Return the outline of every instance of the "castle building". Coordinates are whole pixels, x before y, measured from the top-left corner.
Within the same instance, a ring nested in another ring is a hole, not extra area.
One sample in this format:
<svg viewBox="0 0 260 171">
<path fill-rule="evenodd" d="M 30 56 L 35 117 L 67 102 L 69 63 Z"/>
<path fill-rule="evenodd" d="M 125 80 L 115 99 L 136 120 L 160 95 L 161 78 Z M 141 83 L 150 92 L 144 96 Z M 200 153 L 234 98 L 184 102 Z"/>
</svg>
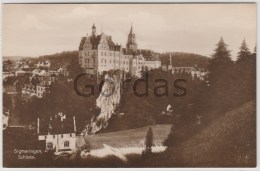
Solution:
<svg viewBox="0 0 260 171">
<path fill-rule="evenodd" d="M 149 69 L 161 68 L 161 62 L 158 57 L 149 58 L 143 55 L 142 50 L 139 50 L 136 41 L 136 37 L 133 31 L 133 27 L 131 26 L 130 32 L 128 36 L 128 39 L 126 44 L 126 48 L 124 48 L 120 45 L 116 44 L 112 41 L 112 37 L 103 33 L 97 35 L 95 25 L 92 26 L 92 35 L 87 35 L 81 39 L 79 50 L 79 63 L 85 72 L 93 75 L 97 74 L 101 74 L 105 71 L 119 69 L 134 75 L 138 74 L 140 71 L 146 67 Z"/>
</svg>

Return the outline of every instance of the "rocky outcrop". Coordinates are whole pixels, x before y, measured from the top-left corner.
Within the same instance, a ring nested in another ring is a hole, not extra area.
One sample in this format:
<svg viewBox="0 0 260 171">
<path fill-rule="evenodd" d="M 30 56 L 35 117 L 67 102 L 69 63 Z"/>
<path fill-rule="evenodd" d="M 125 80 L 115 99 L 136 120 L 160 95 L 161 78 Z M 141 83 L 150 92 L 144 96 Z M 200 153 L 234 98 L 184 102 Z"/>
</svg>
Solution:
<svg viewBox="0 0 260 171">
<path fill-rule="evenodd" d="M 120 102 L 121 94 L 121 86 L 122 82 L 121 79 L 121 74 L 122 73 L 118 72 L 117 73 L 107 74 L 105 77 L 104 83 L 100 94 L 96 101 L 96 106 L 101 109 L 100 110 L 100 114 L 99 115 L 92 118 L 90 122 L 86 127 L 86 134 L 95 134 L 95 133 L 103 128 L 106 128 L 108 125 L 108 121 L 114 113 Z"/>
</svg>

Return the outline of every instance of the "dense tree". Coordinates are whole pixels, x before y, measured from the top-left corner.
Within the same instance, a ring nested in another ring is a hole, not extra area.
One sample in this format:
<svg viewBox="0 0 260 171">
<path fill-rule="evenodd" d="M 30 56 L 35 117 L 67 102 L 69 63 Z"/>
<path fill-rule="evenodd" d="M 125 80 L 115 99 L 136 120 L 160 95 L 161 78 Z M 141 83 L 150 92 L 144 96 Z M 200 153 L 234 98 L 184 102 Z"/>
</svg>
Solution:
<svg viewBox="0 0 260 171">
<path fill-rule="evenodd" d="M 218 41 L 217 48 L 216 46 L 215 52 L 212 56 L 212 60 L 211 58 L 209 66 L 210 71 L 210 75 L 213 76 L 216 74 L 220 73 L 220 68 L 225 69 L 229 69 L 230 65 L 233 63 L 231 59 L 230 52 L 227 48 L 227 44 L 225 44 L 225 43 L 222 37 L 221 36 L 219 43 Z M 218 76 L 217 74 L 216 76 Z"/>
<path fill-rule="evenodd" d="M 153 134 L 152 129 L 150 126 L 149 128 L 146 135 L 145 140 L 145 152 L 143 153 L 147 154 L 151 154 L 152 152 L 153 138 Z"/>
<path fill-rule="evenodd" d="M 244 58 L 248 58 L 251 53 L 248 47 L 247 46 L 245 39 L 244 39 L 241 45 L 240 50 L 238 53 L 237 60 L 237 62 L 239 62 L 243 60 L 247 60 Z"/>
<path fill-rule="evenodd" d="M 233 73 L 234 69 L 233 62 L 230 56 L 230 52 L 227 48 L 227 46 L 224 41 L 222 37 L 218 43 L 214 53 L 210 61 L 209 68 L 209 82 L 210 88 L 208 94 L 210 98 L 208 99 L 211 107 L 215 107 L 215 109 L 220 109 L 224 110 L 228 108 L 229 108 L 232 103 L 233 98 L 233 89 L 234 87 L 232 82 L 233 82 L 234 77 Z"/>
<path fill-rule="evenodd" d="M 241 104 L 251 100 L 255 99 L 256 87 L 256 53 L 251 54 L 248 48 L 247 47 L 245 40 L 244 39 L 241 45 L 240 50 L 238 54 L 238 59 L 236 63 L 235 70 L 237 77 L 235 84 L 236 84 L 237 96 L 237 100 L 238 98 L 237 104 Z"/>
<path fill-rule="evenodd" d="M 74 79 L 78 74 L 83 73 L 83 70 L 79 64 L 78 59 L 78 58 L 72 63 L 68 64 L 67 70 L 68 68 L 70 78 L 73 78 Z"/>
<path fill-rule="evenodd" d="M 196 115 L 203 116 L 202 124 L 196 125 L 188 120 L 182 116 L 182 119 L 179 124 L 173 124 L 171 131 L 168 136 L 164 143 L 168 148 L 174 152 L 178 151 L 179 147 L 178 145 L 183 142 L 190 138 L 198 132 L 200 132 L 206 126 L 214 121 L 221 114 L 225 113 L 232 108 L 236 108 L 241 105 L 249 101 L 255 100 L 256 90 L 256 53 L 250 54 L 245 42 L 244 40 L 240 49 L 239 56 L 240 60 L 235 63 L 231 60 L 229 51 L 222 37 L 221 38 L 210 61 L 209 68 L 209 75 L 203 83 L 199 85 L 196 96 L 193 93 L 191 102 L 193 102 L 192 109 L 189 113 L 193 113 Z M 175 155 L 178 157 L 181 153 Z M 196 86 L 192 89 L 195 91 Z"/>
<path fill-rule="evenodd" d="M 171 130 L 168 136 L 164 142 L 164 145 L 168 147 L 170 147 L 174 146 L 176 142 L 176 137 L 177 139 L 176 134 L 176 126 L 174 125 L 172 125 Z"/>
<path fill-rule="evenodd" d="M 205 90 L 200 94 L 200 98 L 197 98 L 195 105 L 195 111 L 193 112 L 208 114 L 207 110 L 211 109 L 215 113 L 224 112 L 228 109 L 234 108 L 246 102 L 254 99 L 255 95 L 255 85 L 256 73 L 255 64 L 256 66 L 255 54 L 251 54 L 244 39 L 241 45 L 240 50 L 238 54 L 238 61 L 235 63 L 231 60 L 229 51 L 222 37 L 218 43 L 209 65 L 209 74 L 208 79 L 209 83 L 205 82 L 205 85 L 201 87 Z"/>
</svg>

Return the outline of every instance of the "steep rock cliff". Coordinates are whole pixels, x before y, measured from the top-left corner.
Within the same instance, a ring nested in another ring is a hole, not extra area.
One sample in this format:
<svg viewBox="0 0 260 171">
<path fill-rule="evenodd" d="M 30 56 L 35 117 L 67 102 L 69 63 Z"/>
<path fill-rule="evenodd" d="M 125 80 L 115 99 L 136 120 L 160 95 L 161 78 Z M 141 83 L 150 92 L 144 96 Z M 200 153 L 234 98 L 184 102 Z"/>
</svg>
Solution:
<svg viewBox="0 0 260 171">
<path fill-rule="evenodd" d="M 121 74 L 119 73 L 114 73 L 112 74 L 107 74 L 105 77 L 104 83 L 100 94 L 96 101 L 96 106 L 101 109 L 100 110 L 100 114 L 99 115 L 92 118 L 90 122 L 86 127 L 86 134 L 95 134 L 95 133 L 103 128 L 106 128 L 108 125 L 108 121 L 114 113 L 120 102 L 121 96 L 121 90 L 122 92 L 121 85 L 122 87 Z"/>
</svg>

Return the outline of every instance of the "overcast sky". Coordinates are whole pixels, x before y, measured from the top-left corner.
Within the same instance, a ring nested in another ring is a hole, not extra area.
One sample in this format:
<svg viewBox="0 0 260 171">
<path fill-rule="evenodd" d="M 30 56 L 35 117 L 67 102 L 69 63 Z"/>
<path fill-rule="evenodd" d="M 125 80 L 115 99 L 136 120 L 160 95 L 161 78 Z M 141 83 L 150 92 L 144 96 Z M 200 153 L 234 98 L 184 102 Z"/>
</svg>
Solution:
<svg viewBox="0 0 260 171">
<path fill-rule="evenodd" d="M 236 56 L 239 47 L 244 37 L 252 52 L 256 42 L 256 4 L 250 4 L 168 4 L 161 5 L 155 4 L 138 5 L 130 4 L 119 4 L 115 5 L 106 4 L 102 5 L 90 4 L 46 4 L 42 5 L 32 4 L 4 4 L 3 9 L 3 56 L 36 56 L 56 53 L 71 50 L 77 50 L 82 36 L 91 33 L 91 27 L 94 22 L 99 34 L 102 29 L 105 34 L 111 35 L 114 42 L 125 46 L 131 24 L 132 22 L 137 39 L 138 47 L 144 49 L 150 49 L 160 52 L 172 51 L 177 52 L 190 52 L 208 56 L 212 55 L 214 48 L 222 35 L 224 40 L 229 46 L 232 56 Z"/>
</svg>

